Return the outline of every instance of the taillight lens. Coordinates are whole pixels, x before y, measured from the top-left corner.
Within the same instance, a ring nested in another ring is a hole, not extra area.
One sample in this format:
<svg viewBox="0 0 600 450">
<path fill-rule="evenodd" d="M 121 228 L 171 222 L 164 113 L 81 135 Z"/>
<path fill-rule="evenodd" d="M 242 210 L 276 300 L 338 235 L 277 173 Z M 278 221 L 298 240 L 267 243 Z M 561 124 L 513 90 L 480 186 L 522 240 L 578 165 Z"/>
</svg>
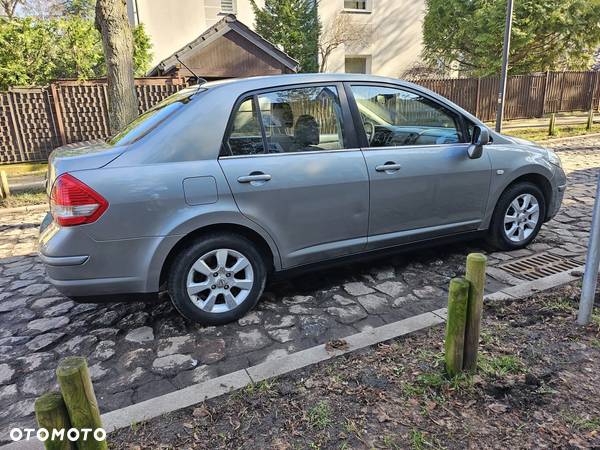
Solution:
<svg viewBox="0 0 600 450">
<path fill-rule="evenodd" d="M 71 226 L 91 223 L 95 221 L 105 212 L 108 207 L 108 203 L 103 197 L 81 181 L 69 174 L 63 174 L 56 179 L 52 188 L 50 199 L 50 211 L 55 221 L 62 226 Z"/>
</svg>

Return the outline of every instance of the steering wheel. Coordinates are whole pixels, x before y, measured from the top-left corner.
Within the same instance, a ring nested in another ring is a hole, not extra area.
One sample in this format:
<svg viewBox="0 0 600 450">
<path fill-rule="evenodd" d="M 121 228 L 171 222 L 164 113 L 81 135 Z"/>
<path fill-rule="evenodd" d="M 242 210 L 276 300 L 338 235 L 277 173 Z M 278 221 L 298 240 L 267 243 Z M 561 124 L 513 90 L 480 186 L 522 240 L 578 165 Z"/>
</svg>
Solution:
<svg viewBox="0 0 600 450">
<path fill-rule="evenodd" d="M 365 121 L 364 123 L 363 121 L 363 125 L 367 139 L 369 144 L 371 144 L 375 135 L 375 127 L 373 123 L 369 121 Z"/>
</svg>

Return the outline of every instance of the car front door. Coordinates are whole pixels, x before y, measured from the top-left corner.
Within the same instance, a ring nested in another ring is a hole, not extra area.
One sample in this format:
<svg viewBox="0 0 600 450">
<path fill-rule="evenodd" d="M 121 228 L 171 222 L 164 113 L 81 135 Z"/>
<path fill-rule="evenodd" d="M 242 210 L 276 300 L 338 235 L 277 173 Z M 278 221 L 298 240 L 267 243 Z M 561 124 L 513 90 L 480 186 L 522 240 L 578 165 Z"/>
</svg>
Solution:
<svg viewBox="0 0 600 450">
<path fill-rule="evenodd" d="M 370 179 L 370 212 L 368 248 L 377 248 L 465 231 L 478 229 L 485 211 L 491 174 L 491 165 L 487 153 L 478 159 L 469 159 L 467 151 L 468 141 L 461 117 L 456 113 L 438 102 L 416 91 L 386 85 L 350 84 L 348 90 L 355 119 L 361 122 L 357 128 L 362 132 L 363 148 Z"/>
<path fill-rule="evenodd" d="M 234 111 L 219 160 L 240 211 L 267 231 L 277 244 L 284 268 L 337 257 L 361 251 L 366 247 L 368 225 L 369 185 L 366 165 L 361 151 L 355 143 L 354 131 L 342 84 L 290 87 L 249 95 L 242 99 Z"/>
</svg>

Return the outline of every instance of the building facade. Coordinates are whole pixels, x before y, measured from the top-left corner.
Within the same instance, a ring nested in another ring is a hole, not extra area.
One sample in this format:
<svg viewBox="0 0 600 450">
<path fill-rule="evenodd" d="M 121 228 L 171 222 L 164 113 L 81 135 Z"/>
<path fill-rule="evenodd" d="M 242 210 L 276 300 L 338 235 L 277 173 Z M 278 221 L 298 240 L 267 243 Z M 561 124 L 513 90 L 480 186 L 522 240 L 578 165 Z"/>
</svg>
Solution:
<svg viewBox="0 0 600 450">
<path fill-rule="evenodd" d="M 329 72 L 359 72 L 394 77 L 399 77 L 418 62 L 422 47 L 422 22 L 425 10 L 425 0 L 320 0 L 318 6 L 324 37 L 335 33 L 343 35 L 345 30 L 334 29 L 340 22 L 353 30 L 363 30 L 361 39 L 345 41 L 336 46 L 327 57 L 323 70 Z M 143 23 L 153 43 L 153 66 L 193 40 L 228 14 L 235 14 L 238 20 L 252 29 L 254 25 L 254 14 L 249 0 L 127 0 L 130 19 L 133 24 Z M 265 0 L 257 0 L 260 6 Z"/>
</svg>

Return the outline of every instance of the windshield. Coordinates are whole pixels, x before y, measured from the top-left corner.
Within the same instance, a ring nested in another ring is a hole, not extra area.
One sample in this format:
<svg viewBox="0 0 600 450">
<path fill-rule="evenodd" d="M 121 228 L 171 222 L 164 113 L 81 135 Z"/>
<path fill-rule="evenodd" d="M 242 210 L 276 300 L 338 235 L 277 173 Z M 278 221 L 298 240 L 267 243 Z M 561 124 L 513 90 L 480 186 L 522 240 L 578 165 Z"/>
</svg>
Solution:
<svg viewBox="0 0 600 450">
<path fill-rule="evenodd" d="M 107 143 L 111 145 L 125 145 L 133 143 L 144 136 L 174 113 L 190 102 L 195 93 L 205 90 L 195 87 L 186 88 L 172 95 L 139 116 L 135 119 L 121 131 L 107 139 Z"/>
</svg>

